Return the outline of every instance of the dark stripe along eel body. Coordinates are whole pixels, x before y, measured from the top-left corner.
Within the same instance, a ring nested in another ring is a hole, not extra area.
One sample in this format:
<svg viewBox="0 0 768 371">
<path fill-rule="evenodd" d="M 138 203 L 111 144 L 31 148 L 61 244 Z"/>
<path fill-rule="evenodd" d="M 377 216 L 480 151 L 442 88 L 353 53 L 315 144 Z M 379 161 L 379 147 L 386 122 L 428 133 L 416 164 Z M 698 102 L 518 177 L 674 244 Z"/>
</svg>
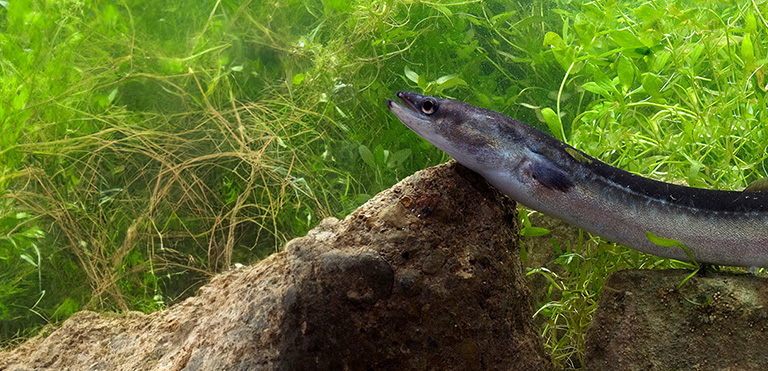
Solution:
<svg viewBox="0 0 768 371">
<path fill-rule="evenodd" d="M 496 112 L 455 101 L 406 92 L 397 92 L 404 105 L 388 100 L 387 106 L 405 125 L 467 167 L 478 173 L 502 192 L 526 206 L 561 219 L 589 232 L 645 253 L 685 261 L 689 260 L 682 247 L 661 247 L 648 239 L 646 232 L 683 243 L 698 263 L 752 267 L 768 267 L 768 183 L 764 178 L 742 191 L 724 191 L 695 188 L 666 183 L 642 177 L 606 164 L 576 149 L 529 125 Z"/>
</svg>

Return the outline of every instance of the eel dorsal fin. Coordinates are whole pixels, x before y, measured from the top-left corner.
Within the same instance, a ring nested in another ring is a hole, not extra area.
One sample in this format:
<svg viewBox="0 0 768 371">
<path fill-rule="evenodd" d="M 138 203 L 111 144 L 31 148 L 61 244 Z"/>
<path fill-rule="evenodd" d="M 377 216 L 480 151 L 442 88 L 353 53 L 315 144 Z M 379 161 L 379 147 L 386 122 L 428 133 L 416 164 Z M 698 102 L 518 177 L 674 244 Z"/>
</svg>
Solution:
<svg viewBox="0 0 768 371">
<path fill-rule="evenodd" d="M 744 192 L 768 192 L 768 178 L 761 178 L 750 183 L 743 191 Z"/>
</svg>

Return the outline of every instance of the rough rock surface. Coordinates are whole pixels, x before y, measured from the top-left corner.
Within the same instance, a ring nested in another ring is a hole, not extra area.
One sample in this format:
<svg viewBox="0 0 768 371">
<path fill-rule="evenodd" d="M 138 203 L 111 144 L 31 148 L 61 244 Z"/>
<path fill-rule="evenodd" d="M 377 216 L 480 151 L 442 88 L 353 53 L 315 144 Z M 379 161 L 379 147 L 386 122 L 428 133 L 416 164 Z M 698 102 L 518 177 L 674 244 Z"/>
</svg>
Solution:
<svg viewBox="0 0 768 371">
<path fill-rule="evenodd" d="M 693 277 L 678 289 L 678 284 L 691 272 L 684 270 L 627 270 L 613 273 L 606 281 L 598 309 L 587 333 L 585 357 L 586 369 L 594 370 L 768 370 L 768 279 L 746 274 L 720 273 L 707 272 Z"/>
<path fill-rule="evenodd" d="M 12 351 L 0 352 L 0 370 L 56 369 L 123 370 L 298 370 L 406 370 L 454 369 L 467 370 L 540 370 L 552 368 L 531 320 L 531 310 L 517 251 L 509 250 L 517 241 L 515 205 L 475 174 L 452 162 L 417 173 L 377 196 L 342 221 L 328 218 L 306 236 L 289 242 L 284 251 L 252 266 L 218 275 L 195 296 L 162 312 L 150 314 L 130 313 L 121 317 L 85 312 L 73 316 L 49 336 L 32 339 Z"/>
</svg>

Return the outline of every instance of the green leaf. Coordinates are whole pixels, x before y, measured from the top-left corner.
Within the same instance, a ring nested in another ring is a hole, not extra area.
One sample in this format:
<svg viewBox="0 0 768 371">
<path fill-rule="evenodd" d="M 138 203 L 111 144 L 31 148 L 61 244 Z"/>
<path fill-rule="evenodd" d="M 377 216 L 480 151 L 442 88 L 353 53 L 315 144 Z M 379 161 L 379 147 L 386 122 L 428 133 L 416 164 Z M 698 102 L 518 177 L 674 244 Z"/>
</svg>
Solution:
<svg viewBox="0 0 768 371">
<path fill-rule="evenodd" d="M 608 91 L 594 82 L 588 82 L 584 84 L 581 87 L 588 91 L 602 96 L 606 98 L 610 98 L 610 95 Z"/>
<path fill-rule="evenodd" d="M 745 31 L 747 34 L 756 32 L 756 26 L 757 28 L 756 19 L 754 14 L 755 13 L 751 11 L 746 14 L 746 15 L 744 19 L 745 23 Z"/>
<path fill-rule="evenodd" d="M 518 219 L 522 222 L 524 227 L 532 226 L 526 209 L 521 207 L 522 208 L 518 208 Z"/>
<path fill-rule="evenodd" d="M 102 8 L 102 16 L 105 21 L 110 24 L 115 24 L 118 20 L 120 15 L 116 7 L 110 4 L 108 4 Z"/>
<path fill-rule="evenodd" d="M 419 74 L 418 74 L 412 70 L 407 66 L 405 66 L 404 71 L 406 78 L 411 81 L 418 84 L 419 82 Z"/>
<path fill-rule="evenodd" d="M 183 59 L 177 58 L 160 58 L 159 60 L 160 64 L 165 72 L 169 74 L 175 74 L 182 73 L 185 69 L 185 63 Z"/>
<path fill-rule="evenodd" d="M 452 74 L 450 75 L 443 76 L 437 79 L 436 82 L 441 90 L 449 89 L 456 86 L 461 85 L 466 86 L 467 84 L 463 79 L 459 78 L 457 74 Z"/>
<path fill-rule="evenodd" d="M 684 246 L 684 244 L 676 240 L 659 237 L 648 231 L 646 231 L 646 237 L 653 243 L 660 246 L 665 247 L 680 247 Z"/>
<path fill-rule="evenodd" d="M 627 30 L 618 30 L 610 32 L 611 38 L 622 48 L 622 52 L 631 57 L 636 58 L 640 58 L 646 56 L 650 51 L 649 45 L 646 45 L 638 36 Z M 652 43 L 652 40 L 648 41 Z"/>
<path fill-rule="evenodd" d="M 299 74 L 295 74 L 292 79 L 292 85 L 297 86 L 295 85 L 300 85 L 306 79 L 306 75 L 303 73 L 297 73 Z"/>
<path fill-rule="evenodd" d="M 549 45 L 558 49 L 565 49 L 566 45 L 562 39 L 561 36 L 556 33 L 552 32 L 547 32 L 547 33 L 544 38 L 543 44 L 545 45 Z"/>
<path fill-rule="evenodd" d="M 649 231 L 646 231 L 646 237 L 653 243 L 660 246 L 665 247 L 678 247 L 682 249 L 688 258 L 691 263 L 695 266 L 697 271 L 700 266 L 693 257 L 687 247 L 683 243 L 676 240 L 664 238 L 655 235 Z M 690 276 L 684 280 L 679 284 L 682 285 Z"/>
<path fill-rule="evenodd" d="M 426 94 L 428 90 L 429 92 L 429 88 L 431 84 L 432 83 L 427 83 L 426 78 L 422 75 L 420 75 L 417 82 L 418 87 L 423 90 L 424 90 Z"/>
<path fill-rule="evenodd" d="M 627 30 L 615 30 L 610 32 L 611 37 L 619 46 L 628 50 L 633 50 L 637 48 L 641 48 L 646 46 L 642 42 L 636 35 L 631 32 Z"/>
<path fill-rule="evenodd" d="M 611 92 L 617 91 L 615 85 L 616 87 L 617 82 L 612 80 L 608 76 L 598 69 L 595 69 L 593 73 L 593 79 L 596 84 L 603 89 L 609 93 L 609 98 Z"/>
<path fill-rule="evenodd" d="M 114 88 L 107 97 L 109 102 L 112 103 L 114 100 L 118 92 L 118 88 Z"/>
<path fill-rule="evenodd" d="M 666 65 L 669 60 L 671 56 L 671 53 L 665 50 L 660 52 L 656 54 L 653 63 L 653 71 L 655 72 L 659 72 L 666 67 Z"/>
<path fill-rule="evenodd" d="M 494 27 L 495 26 L 508 20 L 517 13 L 515 10 L 507 12 L 501 13 L 496 15 L 491 18 L 491 23 Z"/>
<path fill-rule="evenodd" d="M 653 74 L 649 73 L 644 73 L 642 79 L 642 85 L 645 91 L 650 95 L 655 98 L 661 98 L 661 89 L 663 84 L 660 78 Z"/>
<path fill-rule="evenodd" d="M 360 145 L 358 149 L 361 157 L 364 162 L 368 165 L 373 168 L 376 168 L 376 165 L 373 154 L 368 147 L 364 145 Z"/>
<path fill-rule="evenodd" d="M 540 111 L 547 125 L 554 136 L 561 141 L 565 141 L 563 128 L 562 123 L 558 115 L 550 108 L 544 108 Z"/>
<path fill-rule="evenodd" d="M 632 86 L 634 80 L 634 76 L 635 70 L 634 65 L 630 59 L 625 56 L 621 56 L 618 62 L 617 69 L 617 73 L 620 81 L 624 86 L 628 88 Z"/>
<path fill-rule="evenodd" d="M 12 103 L 12 107 L 17 110 L 21 110 L 25 107 L 27 100 L 29 96 L 29 91 L 26 87 L 22 86 L 17 90 L 16 94 L 13 98 Z"/>
<path fill-rule="evenodd" d="M 746 72 L 749 73 L 754 69 L 754 49 L 749 32 L 744 34 L 741 45 L 741 53 L 744 60 L 744 67 Z"/>
<path fill-rule="evenodd" d="M 659 14 L 662 13 L 657 10 L 651 5 L 647 3 L 645 3 L 635 10 L 635 13 L 645 22 L 650 22 L 654 21 L 659 18 Z"/>
<path fill-rule="evenodd" d="M 691 165 L 689 171 L 688 178 L 688 182 L 690 186 L 696 186 L 696 187 L 704 185 L 705 182 L 700 180 L 700 172 L 703 167 L 704 169 L 704 164 L 687 154 L 683 153 L 682 154 L 688 161 Z"/>
<path fill-rule="evenodd" d="M 690 63 L 693 64 L 698 61 L 701 55 L 705 48 L 705 47 L 702 43 L 698 43 L 693 46 L 688 54 L 687 58 Z"/>
<path fill-rule="evenodd" d="M 519 231 L 521 236 L 533 237 L 544 236 L 550 233 L 549 229 L 538 227 L 528 226 L 523 228 Z"/>
<path fill-rule="evenodd" d="M 389 151 L 384 149 L 382 145 L 380 144 L 373 149 L 373 153 L 374 163 L 378 165 L 382 165 L 385 164 L 389 155 Z"/>
<path fill-rule="evenodd" d="M 20 258 L 23 260 L 27 261 L 30 264 L 35 267 L 38 267 L 38 264 L 27 254 L 20 254 Z"/>
<path fill-rule="evenodd" d="M 392 154 L 389 159 L 388 164 L 389 167 L 394 168 L 401 165 L 402 163 L 410 157 L 412 153 L 411 149 L 402 149 Z"/>
</svg>

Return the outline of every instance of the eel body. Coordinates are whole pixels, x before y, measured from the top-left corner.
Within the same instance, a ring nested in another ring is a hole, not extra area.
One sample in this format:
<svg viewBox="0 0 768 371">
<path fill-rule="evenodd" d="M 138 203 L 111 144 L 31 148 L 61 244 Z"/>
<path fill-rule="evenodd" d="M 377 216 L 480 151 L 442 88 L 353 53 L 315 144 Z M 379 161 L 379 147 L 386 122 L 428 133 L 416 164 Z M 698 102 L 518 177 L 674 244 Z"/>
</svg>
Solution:
<svg viewBox="0 0 768 371">
<path fill-rule="evenodd" d="M 496 112 L 457 101 L 432 97 L 406 92 L 397 92 L 402 104 L 387 100 L 388 107 L 405 125 L 467 167 L 478 173 L 502 192 L 526 206 L 556 217 L 609 240 L 646 253 L 686 261 L 690 260 L 681 247 L 663 247 L 650 241 L 646 232 L 683 243 L 698 263 L 752 267 L 768 267 L 768 193 L 764 182 L 745 191 L 723 191 L 688 187 L 657 181 L 630 173 L 602 162 L 529 125 Z"/>
</svg>

